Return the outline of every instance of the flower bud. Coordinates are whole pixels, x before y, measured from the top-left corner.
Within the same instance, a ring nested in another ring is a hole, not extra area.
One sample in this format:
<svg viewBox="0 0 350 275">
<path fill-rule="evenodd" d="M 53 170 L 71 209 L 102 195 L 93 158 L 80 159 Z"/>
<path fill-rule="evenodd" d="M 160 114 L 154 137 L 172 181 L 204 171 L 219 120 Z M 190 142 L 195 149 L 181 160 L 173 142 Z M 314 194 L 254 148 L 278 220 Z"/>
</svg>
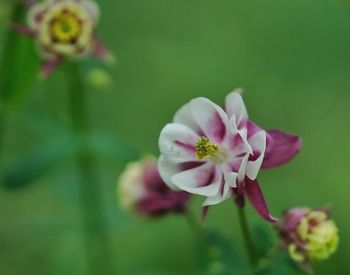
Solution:
<svg viewBox="0 0 350 275">
<path fill-rule="evenodd" d="M 117 187 L 117 195 L 121 205 L 125 210 L 143 215 L 145 216 L 156 217 L 164 215 L 170 212 L 183 213 L 186 209 L 187 203 L 189 198 L 189 194 L 185 192 L 180 192 L 174 191 L 165 185 L 159 174 L 157 167 L 156 159 L 152 157 L 147 157 L 139 161 L 128 164 L 124 172 L 120 175 Z"/>
<path fill-rule="evenodd" d="M 111 87 L 113 81 L 111 77 L 106 70 L 99 68 L 93 68 L 88 71 L 86 75 L 86 81 L 88 85 L 94 88 L 99 90 L 103 90 L 108 88 Z"/>
<path fill-rule="evenodd" d="M 285 213 L 283 219 L 278 222 L 276 226 L 281 238 L 283 246 L 288 250 L 289 254 L 293 260 L 299 263 L 304 264 L 314 261 L 321 261 L 326 259 L 337 250 L 339 240 L 338 229 L 334 221 L 329 218 L 329 212 L 325 209 L 317 209 L 313 210 L 308 208 L 293 208 Z"/>
</svg>

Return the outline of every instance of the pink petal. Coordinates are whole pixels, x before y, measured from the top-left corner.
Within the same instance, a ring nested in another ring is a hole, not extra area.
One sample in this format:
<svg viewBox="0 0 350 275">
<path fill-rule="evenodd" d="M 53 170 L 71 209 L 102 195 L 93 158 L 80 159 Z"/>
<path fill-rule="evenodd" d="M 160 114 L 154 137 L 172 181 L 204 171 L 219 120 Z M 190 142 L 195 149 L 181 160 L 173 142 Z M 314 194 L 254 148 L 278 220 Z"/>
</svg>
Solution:
<svg viewBox="0 0 350 275">
<path fill-rule="evenodd" d="M 250 120 L 246 120 L 248 121 L 245 121 L 243 126 L 247 128 L 247 134 L 248 138 L 249 138 L 258 132 L 264 129 L 261 128 Z"/>
<path fill-rule="evenodd" d="M 187 191 L 187 192 L 204 196 L 214 196 L 219 192 L 222 179 L 222 175 L 218 169 L 213 165 L 209 162 L 195 168 L 184 171 L 174 175 L 171 179 L 174 185 L 175 185 L 181 190 Z"/>
<path fill-rule="evenodd" d="M 39 25 L 42 21 L 46 12 L 47 12 L 48 7 L 49 3 L 42 2 L 40 3 L 36 3 L 29 8 L 29 11 L 27 17 L 29 26 L 32 28 L 37 29 Z M 34 2 L 38 2 L 36 1 L 31 1 Z M 27 2 L 31 2 L 30 0 Z"/>
<path fill-rule="evenodd" d="M 190 197 L 188 193 L 184 192 L 177 192 L 167 189 L 159 191 L 151 192 L 147 193 L 144 197 L 139 200 L 137 207 L 139 212 L 151 217 L 158 217 L 171 212 L 181 213 L 186 210 L 187 203 Z"/>
<path fill-rule="evenodd" d="M 253 150 L 253 153 L 248 160 L 246 171 L 246 175 L 252 180 L 254 180 L 257 176 L 263 161 L 266 147 L 266 133 L 265 131 L 261 131 L 251 136 L 248 141 L 251 146 Z"/>
<path fill-rule="evenodd" d="M 191 111 L 194 119 L 200 127 L 201 130 L 205 136 L 213 142 L 222 142 L 226 135 L 227 131 L 228 119 L 226 113 L 222 110 L 223 109 L 206 98 L 196 98 L 191 101 L 190 104 Z"/>
<path fill-rule="evenodd" d="M 114 62 L 114 58 L 113 54 L 112 54 L 101 40 L 94 36 L 92 50 L 92 55 L 101 60 L 108 63 L 112 63 Z"/>
<path fill-rule="evenodd" d="M 293 158 L 300 150 L 302 145 L 301 144 L 301 137 L 287 133 L 280 130 L 271 130 L 267 132 L 267 146 L 263 163 L 261 168 L 270 168 L 278 166 L 283 164 L 287 162 Z"/>
<path fill-rule="evenodd" d="M 140 212 L 150 216 L 158 216 L 164 214 L 169 211 L 170 208 L 171 210 L 172 205 L 172 201 L 166 199 L 166 197 L 159 196 L 158 194 L 148 194 L 145 198 L 141 199 L 138 204 L 137 207 Z"/>
<path fill-rule="evenodd" d="M 17 32 L 25 35 L 32 38 L 36 36 L 36 32 L 29 27 L 25 25 L 18 23 L 13 22 L 11 25 L 13 29 Z"/>
<path fill-rule="evenodd" d="M 24 4 L 25 4 L 27 8 L 29 8 L 35 5 L 36 3 L 37 5 L 37 0 L 24 0 Z"/>
<path fill-rule="evenodd" d="M 282 225 L 284 230 L 289 233 L 295 230 L 296 227 L 302 219 L 303 218 L 310 212 L 310 209 L 302 207 L 296 207 L 286 213 L 284 218 L 282 221 L 283 224 Z"/>
<path fill-rule="evenodd" d="M 277 219 L 270 215 L 267 205 L 262 192 L 257 181 L 255 180 L 250 180 L 246 177 L 245 184 L 246 182 L 245 188 L 245 192 L 249 200 L 253 206 L 263 219 L 264 219 L 269 222 L 275 222 L 278 220 Z"/>
</svg>

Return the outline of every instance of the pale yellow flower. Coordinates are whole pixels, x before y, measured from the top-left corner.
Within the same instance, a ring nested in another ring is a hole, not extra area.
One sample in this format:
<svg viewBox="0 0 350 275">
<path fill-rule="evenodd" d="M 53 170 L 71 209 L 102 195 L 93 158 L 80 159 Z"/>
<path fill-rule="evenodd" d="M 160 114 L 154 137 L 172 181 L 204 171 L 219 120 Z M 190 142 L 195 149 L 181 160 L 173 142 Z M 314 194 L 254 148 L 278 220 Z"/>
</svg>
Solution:
<svg viewBox="0 0 350 275">
<path fill-rule="evenodd" d="M 285 244 L 292 259 L 297 262 L 302 263 L 307 263 L 315 261 L 321 261 L 330 257 L 337 249 L 339 242 L 339 231 L 334 221 L 330 219 L 327 211 L 323 210 L 312 210 L 308 208 L 295 208 L 285 213 L 284 219 L 278 222 L 277 227 L 281 234 L 282 240 Z"/>
</svg>

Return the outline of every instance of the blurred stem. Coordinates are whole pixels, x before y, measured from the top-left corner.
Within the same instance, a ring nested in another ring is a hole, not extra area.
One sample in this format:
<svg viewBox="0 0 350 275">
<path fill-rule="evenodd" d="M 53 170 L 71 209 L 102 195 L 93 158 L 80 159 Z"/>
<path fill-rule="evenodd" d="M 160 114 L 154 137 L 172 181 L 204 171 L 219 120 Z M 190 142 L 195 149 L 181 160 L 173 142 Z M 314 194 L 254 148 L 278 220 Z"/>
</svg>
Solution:
<svg viewBox="0 0 350 275">
<path fill-rule="evenodd" d="M 247 221 L 246 215 L 244 207 L 238 207 L 238 213 L 243 239 L 247 254 L 249 262 L 252 267 L 255 267 L 257 263 L 256 253 L 252 239 Z"/>
<path fill-rule="evenodd" d="M 208 260 L 210 259 L 210 246 L 205 234 L 205 232 L 203 226 L 198 220 L 193 212 L 188 208 L 184 214 L 188 225 L 193 234 L 198 241 L 202 249 L 203 253 Z"/>
<path fill-rule="evenodd" d="M 5 109 L 2 107 L 0 107 L 0 157 L 2 157 L 4 148 L 5 137 L 6 127 L 6 117 L 5 119 L 6 114 Z M 1 162 L 0 160 L 0 164 L 1 166 Z"/>
<path fill-rule="evenodd" d="M 189 209 L 187 209 L 185 213 L 186 220 L 189 227 L 196 238 L 200 238 L 202 242 L 205 240 L 205 236 L 204 235 L 202 226 L 196 218 L 192 211 Z"/>
<path fill-rule="evenodd" d="M 10 79 L 8 76 L 8 72 L 14 71 L 8 68 L 13 65 L 11 61 L 11 57 L 13 53 L 13 47 L 16 43 L 17 37 L 18 34 L 12 29 L 8 27 L 4 35 L 4 43 L 0 59 L 0 157 L 2 157 L 4 148 L 4 144 L 6 129 L 6 115 L 7 111 L 4 103 L 6 95 L 9 91 L 11 87 Z M 13 1 L 11 9 L 11 13 L 9 17 L 9 22 L 18 21 L 22 16 L 22 4 L 18 1 Z"/>
<path fill-rule="evenodd" d="M 80 139 L 80 146 L 77 152 L 77 162 L 80 175 L 80 199 L 84 230 L 84 236 L 88 261 L 89 274 L 93 275 L 100 274 L 114 274 L 113 257 L 107 224 L 103 207 L 103 200 L 100 187 L 96 173 L 96 165 L 88 149 L 88 145 L 86 139 L 89 131 L 87 117 L 87 103 L 86 92 L 83 86 L 78 64 L 74 63 L 68 63 L 67 68 L 66 75 L 68 83 L 68 88 L 70 103 L 70 108 L 72 123 L 76 138 Z"/>
<path fill-rule="evenodd" d="M 4 35 L 4 39 L 2 53 L 0 63 L 0 84 L 1 90 L 0 88 L 1 101 L 5 100 L 12 87 L 13 83 L 11 83 L 11 79 L 8 75 L 14 71 L 9 69 L 15 65 L 12 61 L 13 51 L 17 42 L 18 36 L 19 34 L 11 27 L 10 22 L 20 22 L 24 15 L 25 11 L 21 2 L 19 1 L 12 1 L 10 9 L 10 13 L 8 21 L 5 25 L 6 29 Z"/>
</svg>

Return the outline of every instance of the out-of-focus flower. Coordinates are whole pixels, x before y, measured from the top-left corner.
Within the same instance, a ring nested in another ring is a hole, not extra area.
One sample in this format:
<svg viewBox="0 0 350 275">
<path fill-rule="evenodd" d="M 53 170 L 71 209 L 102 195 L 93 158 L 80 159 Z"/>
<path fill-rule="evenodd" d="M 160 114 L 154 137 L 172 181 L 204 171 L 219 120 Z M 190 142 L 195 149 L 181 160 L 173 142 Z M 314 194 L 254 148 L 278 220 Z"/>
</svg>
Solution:
<svg viewBox="0 0 350 275">
<path fill-rule="evenodd" d="M 320 261 L 326 259 L 337 250 L 339 240 L 338 229 L 334 221 L 329 218 L 329 211 L 326 209 L 318 209 L 314 210 L 300 207 L 291 209 L 284 214 L 284 218 L 277 223 L 276 227 L 280 235 L 283 245 L 288 251 L 292 259 L 297 262 L 304 265 L 314 261 Z"/>
<path fill-rule="evenodd" d="M 46 76 L 56 68 L 64 59 L 81 59 L 90 56 L 94 56 L 100 59 L 107 61 L 113 58 L 111 54 L 99 39 L 95 36 L 95 28 L 98 22 L 100 12 L 98 6 L 95 2 L 88 0 L 47 0 L 43 2 L 36 3 L 30 6 L 28 13 L 28 26 L 13 24 L 17 30 L 34 38 L 38 47 L 40 55 L 43 59 L 42 74 Z"/>
<path fill-rule="evenodd" d="M 182 190 L 207 197 L 203 205 L 207 206 L 217 204 L 234 195 L 239 206 L 244 207 L 244 195 L 248 197 L 254 207 L 265 220 L 276 221 L 269 213 L 265 200 L 256 178 L 260 168 L 269 168 L 283 164 L 295 156 L 301 147 L 300 137 L 277 130 L 265 131 L 249 120 L 248 115 L 240 91 L 234 91 L 227 96 L 224 109 L 212 102 L 206 98 L 197 98 L 184 105 L 175 115 L 172 123 L 168 124 L 162 129 L 159 140 L 161 155 L 158 162 L 158 168 L 163 179 L 171 188 Z"/>
<path fill-rule="evenodd" d="M 178 192 L 174 191 L 165 185 L 159 174 L 156 163 L 156 159 L 153 157 L 147 157 L 139 161 L 128 164 L 124 172 L 120 176 L 117 186 L 117 195 L 121 205 L 125 210 L 143 215 L 145 216 L 156 217 L 164 215 L 170 212 L 183 213 L 186 209 L 187 203 L 189 198 L 189 194 L 185 192 Z"/>
</svg>

